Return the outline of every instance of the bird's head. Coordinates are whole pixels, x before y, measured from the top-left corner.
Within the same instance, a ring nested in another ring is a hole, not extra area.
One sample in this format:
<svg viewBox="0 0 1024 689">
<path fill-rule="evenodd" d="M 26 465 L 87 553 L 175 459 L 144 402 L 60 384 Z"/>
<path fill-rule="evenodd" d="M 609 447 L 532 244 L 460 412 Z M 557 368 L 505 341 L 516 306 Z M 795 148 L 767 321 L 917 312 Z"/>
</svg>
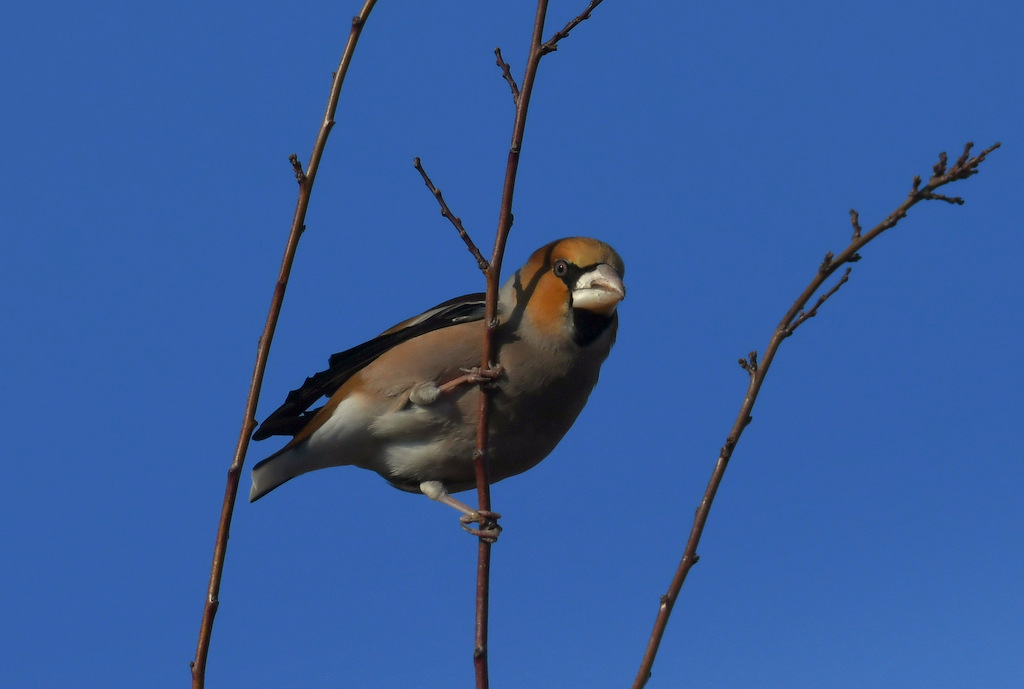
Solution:
<svg viewBox="0 0 1024 689">
<path fill-rule="evenodd" d="M 501 303 L 510 309 L 509 320 L 518 320 L 525 316 L 538 331 L 548 337 L 571 337 L 577 344 L 586 345 L 615 321 L 617 304 L 626 296 L 623 280 L 624 264 L 620 256 L 608 244 L 592 238 L 575 237 L 557 240 L 535 251 L 525 265 L 511 277 L 502 290 Z"/>
</svg>

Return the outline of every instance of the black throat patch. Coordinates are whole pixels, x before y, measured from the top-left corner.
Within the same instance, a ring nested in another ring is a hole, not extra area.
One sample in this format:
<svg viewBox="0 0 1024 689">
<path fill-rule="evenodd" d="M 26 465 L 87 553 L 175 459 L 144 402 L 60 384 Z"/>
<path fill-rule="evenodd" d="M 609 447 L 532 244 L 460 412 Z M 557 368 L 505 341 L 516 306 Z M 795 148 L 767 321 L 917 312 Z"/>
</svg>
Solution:
<svg viewBox="0 0 1024 689">
<path fill-rule="evenodd" d="M 612 324 L 613 316 L 604 316 L 585 309 L 573 308 L 572 312 L 574 329 L 573 338 L 576 344 L 581 347 L 586 347 L 602 334 Z"/>
</svg>

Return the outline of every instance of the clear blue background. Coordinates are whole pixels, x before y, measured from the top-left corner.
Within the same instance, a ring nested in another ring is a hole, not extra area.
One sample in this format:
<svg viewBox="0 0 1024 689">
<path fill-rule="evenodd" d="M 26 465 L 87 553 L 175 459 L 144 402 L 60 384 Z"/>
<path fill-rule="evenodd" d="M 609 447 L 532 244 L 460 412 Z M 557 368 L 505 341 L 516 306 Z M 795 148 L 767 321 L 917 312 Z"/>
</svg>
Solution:
<svg viewBox="0 0 1024 689">
<path fill-rule="evenodd" d="M 775 324 L 813 275 L 824 253 L 847 245 L 850 207 L 871 227 L 903 200 L 915 173 L 927 176 L 940 151 L 1004 141 L 978 176 L 947 189 L 967 205 L 926 204 L 865 251 L 849 283 L 782 348 L 714 507 L 701 550 L 665 638 L 650 687 L 1013 687 L 1024 681 L 1021 410 L 1021 143 L 1024 138 L 1024 5 L 1012 2 L 608 2 L 542 62 L 526 135 L 507 269 L 555 237 L 584 233 L 612 242 L 629 266 L 619 339 L 586 412 L 556 452 L 535 470 L 494 487 L 505 530 L 494 554 L 490 668 L 494 687 L 624 687 L 631 682 L 705 484 L 746 390 L 736 359 L 764 346 Z M 296 193 L 288 153 L 307 160 L 356 2 L 42 2 L 9 6 L 0 33 L 2 76 L 2 440 L 0 632 L 5 687 L 187 687 L 224 483 Z M 268 369 L 259 418 L 335 353 L 443 299 L 482 288 L 475 266 L 411 165 L 417 155 L 481 245 L 491 244 L 511 125 L 512 101 L 491 53 L 499 45 L 519 77 L 532 24 L 532 3 L 381 1 L 359 44 L 316 189 Z M 208 673 L 209 687 L 471 687 L 475 545 L 448 508 L 393 490 L 375 474 L 340 468 L 301 478 L 255 505 L 237 504 Z M 586 3 L 553 1 L 546 36 L 556 31 Z M 277 447 L 267 441 L 250 451 L 247 468 Z"/>
</svg>

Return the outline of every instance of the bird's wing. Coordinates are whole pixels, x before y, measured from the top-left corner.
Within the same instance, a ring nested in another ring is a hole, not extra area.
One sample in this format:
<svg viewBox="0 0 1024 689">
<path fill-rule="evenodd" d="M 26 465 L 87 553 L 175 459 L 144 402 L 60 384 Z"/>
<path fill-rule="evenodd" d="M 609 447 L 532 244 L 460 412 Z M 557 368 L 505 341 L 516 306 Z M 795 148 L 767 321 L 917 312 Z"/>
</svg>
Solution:
<svg viewBox="0 0 1024 689">
<path fill-rule="evenodd" d="M 304 428 L 321 408 L 309 410 L 310 406 L 322 397 L 329 397 L 354 374 L 397 345 L 427 333 L 462 323 L 483 320 L 485 306 L 483 293 L 475 293 L 453 299 L 440 304 L 420 315 L 397 325 L 372 340 L 342 352 L 334 354 L 329 358 L 329 368 L 306 379 L 302 386 L 290 392 L 284 403 L 265 420 L 253 435 L 253 440 L 262 440 L 275 435 L 295 435 Z"/>
</svg>

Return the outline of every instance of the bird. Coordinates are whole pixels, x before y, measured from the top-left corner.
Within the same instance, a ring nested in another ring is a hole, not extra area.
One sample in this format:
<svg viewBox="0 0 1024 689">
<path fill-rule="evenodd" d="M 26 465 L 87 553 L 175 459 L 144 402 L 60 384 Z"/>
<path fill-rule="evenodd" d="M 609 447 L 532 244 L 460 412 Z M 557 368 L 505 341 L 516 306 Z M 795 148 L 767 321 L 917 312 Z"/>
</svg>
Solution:
<svg viewBox="0 0 1024 689">
<path fill-rule="evenodd" d="M 349 464 L 376 472 L 396 488 L 425 496 L 458 509 L 465 520 L 478 520 L 480 513 L 450 495 L 477 486 L 473 462 L 482 382 L 490 387 L 489 432 L 486 460 L 490 483 L 527 471 L 549 455 L 576 420 L 597 383 L 600 370 L 616 339 L 619 303 L 625 298 L 624 261 L 610 245 L 592 238 L 572 237 L 556 240 L 538 249 L 504 284 L 498 294 L 497 327 L 494 334 L 497 368 L 481 371 L 485 308 L 483 292 L 451 299 L 393 327 L 365 343 L 330 356 L 327 369 L 308 378 L 254 431 L 254 441 L 278 435 L 293 436 L 283 448 L 256 464 L 252 470 L 251 503 L 293 478 L 318 469 Z M 324 397 L 324 405 L 309 409 Z"/>
</svg>

